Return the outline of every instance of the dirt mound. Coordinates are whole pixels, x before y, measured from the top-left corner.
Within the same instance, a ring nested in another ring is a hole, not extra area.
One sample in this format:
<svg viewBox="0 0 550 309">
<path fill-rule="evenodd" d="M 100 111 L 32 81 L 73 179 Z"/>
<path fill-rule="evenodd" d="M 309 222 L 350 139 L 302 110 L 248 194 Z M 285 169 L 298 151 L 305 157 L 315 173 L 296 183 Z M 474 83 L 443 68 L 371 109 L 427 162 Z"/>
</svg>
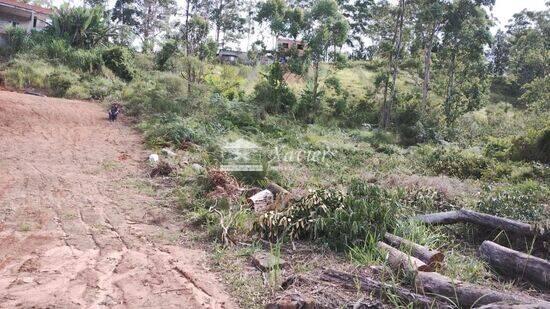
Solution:
<svg viewBox="0 0 550 309">
<path fill-rule="evenodd" d="M 33 96 L 0 91 L 0 307 L 79 308 L 83 307 L 234 308 L 234 304 L 213 275 L 204 268 L 205 256 L 203 251 L 186 249 L 177 245 L 181 232 L 169 209 L 157 207 L 159 202 L 142 165 L 147 154 L 141 147 L 142 139 L 122 122 L 110 123 L 106 120 L 107 114 L 97 104 Z M 149 220 L 151 212 L 165 220 Z"/>
</svg>

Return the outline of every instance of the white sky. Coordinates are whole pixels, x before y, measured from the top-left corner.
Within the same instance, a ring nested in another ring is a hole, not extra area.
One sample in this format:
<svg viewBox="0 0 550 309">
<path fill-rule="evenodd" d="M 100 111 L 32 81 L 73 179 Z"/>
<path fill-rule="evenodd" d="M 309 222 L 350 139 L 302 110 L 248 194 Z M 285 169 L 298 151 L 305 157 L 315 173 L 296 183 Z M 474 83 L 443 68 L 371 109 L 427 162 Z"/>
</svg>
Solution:
<svg viewBox="0 0 550 309">
<path fill-rule="evenodd" d="M 496 27 L 500 28 L 504 28 L 508 21 L 514 14 L 519 12 L 525 9 L 536 11 L 545 9 L 545 0 L 496 0 L 495 6 L 493 8 L 492 13 L 498 20 Z"/>
</svg>

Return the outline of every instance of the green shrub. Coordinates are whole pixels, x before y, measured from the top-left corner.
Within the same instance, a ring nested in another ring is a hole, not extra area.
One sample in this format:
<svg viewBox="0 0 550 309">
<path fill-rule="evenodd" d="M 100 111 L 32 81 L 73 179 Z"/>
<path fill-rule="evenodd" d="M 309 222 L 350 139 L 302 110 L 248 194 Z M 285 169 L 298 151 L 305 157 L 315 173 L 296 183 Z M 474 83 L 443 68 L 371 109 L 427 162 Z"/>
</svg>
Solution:
<svg viewBox="0 0 550 309">
<path fill-rule="evenodd" d="M 69 66 L 80 70 L 83 72 L 91 73 L 100 72 L 103 62 L 101 55 L 101 51 L 97 49 L 91 49 L 87 50 L 83 49 L 78 49 L 68 48 L 65 53 L 65 58 L 61 62 Z"/>
<path fill-rule="evenodd" d="M 73 85 L 67 89 L 64 96 L 68 98 L 75 99 L 79 99 L 83 100 L 92 98 L 88 88 L 80 84 L 76 84 L 78 85 Z"/>
<path fill-rule="evenodd" d="M 118 80 L 117 78 L 111 79 L 99 76 L 95 76 L 85 81 L 85 85 L 90 95 L 90 97 L 96 100 L 100 100 L 104 99 L 108 97 L 113 97 L 117 98 L 121 91 L 124 85 L 122 81 Z"/>
<path fill-rule="evenodd" d="M 283 68 L 280 63 L 276 62 L 269 67 L 269 71 L 264 76 L 264 80 L 260 81 L 254 88 L 253 101 L 261 107 L 268 113 L 283 113 L 290 112 L 296 103 L 296 99 L 292 91 L 288 88 L 283 76 Z"/>
<path fill-rule="evenodd" d="M 518 220 L 534 222 L 546 220 L 550 218 L 550 214 L 547 208 L 547 197 L 550 196 L 550 189 L 546 186 L 534 181 L 529 181 L 515 185 L 511 185 L 495 188 L 487 187 L 480 202 L 476 205 L 479 211 Z"/>
<path fill-rule="evenodd" d="M 361 246 L 371 239 L 379 239 L 384 232 L 395 225 L 396 204 L 388 192 L 378 187 L 363 183 L 354 181 L 350 187 L 347 194 L 333 190 L 317 190 L 281 212 L 272 211 L 263 215 L 254 228 L 265 238 L 274 239 L 287 237 L 294 239 L 309 239 L 316 240 L 338 250 L 345 250 L 351 247 Z"/>
<path fill-rule="evenodd" d="M 211 143 L 211 136 L 207 130 L 206 125 L 197 122 L 192 119 L 187 118 L 187 119 L 171 114 L 167 114 L 162 116 L 154 118 L 144 123 L 141 127 L 145 132 L 145 138 L 150 146 L 156 146 L 160 147 L 165 146 L 174 146 L 178 147 L 185 142 L 189 142 L 199 144 L 207 144 Z"/>
<path fill-rule="evenodd" d="M 7 86 L 22 89 L 29 87 L 44 89 L 48 87 L 48 75 L 56 69 L 51 65 L 42 60 L 38 60 L 34 58 L 25 56 L 23 57 L 18 56 L 18 57 L 8 63 L 5 73 L 5 81 Z"/>
<path fill-rule="evenodd" d="M 24 28 L 16 26 L 9 26 L 4 29 L 6 42 L 5 48 L 3 51 L 6 56 L 12 57 L 22 51 L 28 46 L 29 42 L 29 36 L 27 32 Z"/>
<path fill-rule="evenodd" d="M 516 138 L 513 142 L 512 151 L 512 159 L 516 160 L 533 161 L 538 161 L 544 163 L 550 163 L 550 126 L 548 126 L 542 130 L 528 130 L 526 135 Z"/>
<path fill-rule="evenodd" d="M 499 160 L 503 161 L 509 159 L 512 145 L 511 141 L 509 139 L 489 137 L 484 148 L 484 152 L 485 156 Z"/>
<path fill-rule="evenodd" d="M 102 58 L 105 64 L 110 70 L 114 72 L 116 76 L 126 81 L 130 81 L 134 78 L 136 73 L 132 59 L 133 59 L 131 52 L 126 48 L 119 46 L 115 46 L 108 49 L 104 50 L 102 54 Z"/>
<path fill-rule="evenodd" d="M 444 148 L 438 148 L 428 153 L 424 158 L 425 164 L 433 171 L 438 174 L 443 174 L 460 178 L 473 178 L 480 179 L 485 169 L 491 166 L 491 161 L 480 154 L 470 151 L 462 150 L 456 147 L 446 147 Z"/>
<path fill-rule="evenodd" d="M 64 70 L 56 70 L 48 75 L 48 83 L 50 90 L 54 96 L 61 97 L 65 96 L 66 93 L 69 88 L 78 81 L 78 76 L 70 71 Z"/>
</svg>

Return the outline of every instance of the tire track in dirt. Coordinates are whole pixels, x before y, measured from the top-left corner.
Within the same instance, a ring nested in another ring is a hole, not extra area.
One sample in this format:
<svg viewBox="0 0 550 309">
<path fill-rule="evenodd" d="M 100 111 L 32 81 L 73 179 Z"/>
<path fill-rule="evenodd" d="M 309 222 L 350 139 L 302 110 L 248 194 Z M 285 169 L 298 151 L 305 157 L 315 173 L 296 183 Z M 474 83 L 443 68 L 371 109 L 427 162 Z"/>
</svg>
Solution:
<svg viewBox="0 0 550 309">
<path fill-rule="evenodd" d="M 234 304 L 215 277 L 205 267 L 205 252 L 183 248 L 176 243 L 180 232 L 174 214 L 167 209 L 155 206 L 158 202 L 151 193 L 139 188 L 149 183 L 142 166 L 146 153 L 142 147 L 141 137 L 122 123 L 108 123 L 104 112 L 98 105 L 91 103 L 39 97 L 0 91 L 0 308 L 105 308 L 235 308 Z M 167 220 L 143 220 L 153 213 Z M 156 225 L 148 221 L 163 221 Z"/>
</svg>

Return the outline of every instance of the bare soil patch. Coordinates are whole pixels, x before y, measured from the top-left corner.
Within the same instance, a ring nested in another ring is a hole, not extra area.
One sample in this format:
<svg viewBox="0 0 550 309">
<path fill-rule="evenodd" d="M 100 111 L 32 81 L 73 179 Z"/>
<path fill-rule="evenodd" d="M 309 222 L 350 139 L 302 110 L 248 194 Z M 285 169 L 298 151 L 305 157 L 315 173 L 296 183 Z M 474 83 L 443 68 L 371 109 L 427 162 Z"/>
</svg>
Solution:
<svg viewBox="0 0 550 309">
<path fill-rule="evenodd" d="M 206 267 L 205 251 L 180 247 L 181 232 L 177 222 L 178 216 L 168 208 L 161 208 L 154 185 L 144 169 L 146 154 L 140 135 L 122 122 L 110 123 L 106 120 L 106 113 L 98 104 L 50 98 L 0 91 L 0 308 L 24 307 L 73 308 L 79 307 L 234 308 L 234 304 L 214 275 Z M 163 220 L 151 220 L 151 213 Z"/>
</svg>

